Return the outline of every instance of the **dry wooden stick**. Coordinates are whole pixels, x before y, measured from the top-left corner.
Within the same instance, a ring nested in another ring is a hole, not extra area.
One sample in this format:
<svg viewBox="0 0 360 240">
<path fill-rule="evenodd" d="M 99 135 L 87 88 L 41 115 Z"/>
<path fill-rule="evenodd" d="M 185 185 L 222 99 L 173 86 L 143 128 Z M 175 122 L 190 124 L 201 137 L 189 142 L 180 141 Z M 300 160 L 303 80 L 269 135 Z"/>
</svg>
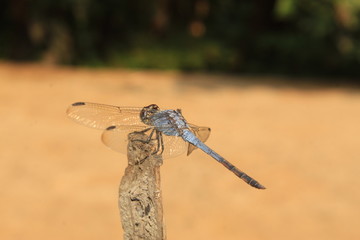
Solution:
<svg viewBox="0 0 360 240">
<path fill-rule="evenodd" d="M 163 213 L 160 184 L 160 167 L 162 164 L 162 156 L 150 154 L 156 149 L 156 144 L 153 140 L 148 143 L 135 140 L 145 140 L 149 137 L 143 133 L 132 133 L 127 137 L 129 138 L 128 151 L 128 166 L 121 181 L 119 189 L 119 199 L 118 201 L 124 235 L 124 239 L 129 240 L 136 240 L 140 239 L 153 240 L 165 240 L 165 235 L 163 220 Z"/>
</svg>

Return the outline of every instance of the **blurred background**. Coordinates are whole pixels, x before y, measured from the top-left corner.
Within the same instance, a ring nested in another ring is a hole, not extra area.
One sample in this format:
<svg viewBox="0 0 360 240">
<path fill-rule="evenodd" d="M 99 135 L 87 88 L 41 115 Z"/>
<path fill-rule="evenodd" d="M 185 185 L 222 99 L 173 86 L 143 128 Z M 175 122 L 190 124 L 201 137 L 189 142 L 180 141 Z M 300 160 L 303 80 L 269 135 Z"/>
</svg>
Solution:
<svg viewBox="0 0 360 240">
<path fill-rule="evenodd" d="M 191 1 L 175 0 L 156 0 L 152 1 L 142 0 L 127 1 L 105 0 L 100 2 L 93 0 L 73 0 L 47 1 L 8 0 L 3 2 L 0 11 L 0 58 L 16 60 L 38 60 L 48 62 L 75 65 L 169 69 L 257 73 L 277 73 L 302 75 L 359 76 L 360 48 L 360 1 L 354 0 L 241 0 L 195 0 Z"/>
<path fill-rule="evenodd" d="M 0 239 L 18 240 L 65 239 L 123 239 L 117 204 L 118 185 L 127 165 L 127 157 L 107 149 L 100 141 L 101 132 L 78 125 L 67 118 L 65 112 L 70 104 L 77 101 L 88 101 L 123 106 L 145 106 L 156 102 L 162 109 L 180 108 L 189 122 L 213 129 L 207 145 L 268 188 L 262 192 L 248 186 L 203 152 L 196 151 L 190 155 L 166 160 L 161 168 L 164 214 L 168 239 L 254 239 L 339 239 L 360 240 L 358 221 L 360 217 L 360 162 L 360 95 L 359 88 L 360 66 L 360 0 L 278 0 L 116 1 L 72 0 L 48 1 L 6 0 L 1 3 L 0 19 Z"/>
</svg>

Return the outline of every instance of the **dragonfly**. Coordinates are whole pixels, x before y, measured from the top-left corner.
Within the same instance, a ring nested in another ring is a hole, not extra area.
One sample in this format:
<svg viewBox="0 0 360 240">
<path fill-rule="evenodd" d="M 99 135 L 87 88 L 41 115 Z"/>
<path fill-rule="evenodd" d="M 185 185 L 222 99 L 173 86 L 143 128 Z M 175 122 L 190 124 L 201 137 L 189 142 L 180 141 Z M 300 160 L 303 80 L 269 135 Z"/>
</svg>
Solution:
<svg viewBox="0 0 360 240">
<path fill-rule="evenodd" d="M 241 179 L 251 186 L 258 189 L 266 189 L 260 183 L 236 167 L 205 144 L 212 130 L 208 127 L 202 127 L 190 123 L 184 118 L 180 109 L 174 110 L 170 109 L 166 110 L 162 110 L 155 104 L 143 107 L 121 107 L 103 104 L 84 102 L 76 102 L 69 106 L 66 113 L 74 121 L 88 127 L 103 130 L 102 137 L 102 142 L 111 149 L 122 153 L 126 153 L 127 149 L 128 134 L 134 132 L 143 133 L 147 133 L 148 141 L 156 141 L 156 148 L 152 154 L 158 154 L 165 158 L 176 157 L 186 152 L 189 156 L 194 150 L 198 148 L 216 160 Z"/>
</svg>

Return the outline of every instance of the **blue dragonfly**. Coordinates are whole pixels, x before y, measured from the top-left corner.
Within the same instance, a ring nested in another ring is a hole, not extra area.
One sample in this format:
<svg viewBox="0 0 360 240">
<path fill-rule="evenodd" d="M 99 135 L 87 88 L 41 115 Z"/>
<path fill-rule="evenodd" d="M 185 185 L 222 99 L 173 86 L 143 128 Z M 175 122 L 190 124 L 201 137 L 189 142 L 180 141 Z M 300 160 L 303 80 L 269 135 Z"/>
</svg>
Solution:
<svg viewBox="0 0 360 240">
<path fill-rule="evenodd" d="M 145 107 L 122 107 L 86 102 L 75 102 L 67 110 L 68 116 L 80 124 L 97 129 L 104 130 L 102 136 L 102 140 L 104 144 L 114 150 L 122 153 L 126 153 L 128 134 L 132 132 L 146 133 L 148 136 L 148 141 L 156 141 L 156 148 L 152 154 L 161 154 L 164 158 L 175 157 L 187 151 L 187 155 L 191 154 L 197 147 L 212 157 L 241 179 L 251 186 L 260 189 L 265 189 L 265 187 L 229 162 L 205 144 L 210 134 L 210 128 L 197 126 L 189 123 L 184 118 L 180 109 L 174 110 L 161 110 L 155 103 Z"/>
</svg>

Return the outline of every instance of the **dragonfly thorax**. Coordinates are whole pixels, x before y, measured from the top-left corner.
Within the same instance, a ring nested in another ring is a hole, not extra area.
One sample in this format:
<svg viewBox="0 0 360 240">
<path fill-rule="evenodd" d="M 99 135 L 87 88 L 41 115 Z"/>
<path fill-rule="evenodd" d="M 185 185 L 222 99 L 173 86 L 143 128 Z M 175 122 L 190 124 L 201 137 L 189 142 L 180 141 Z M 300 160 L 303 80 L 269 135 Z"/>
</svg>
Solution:
<svg viewBox="0 0 360 240">
<path fill-rule="evenodd" d="M 160 111 L 160 109 L 156 104 L 152 104 L 150 105 L 145 107 L 141 110 L 140 114 L 140 118 L 143 123 L 149 125 L 151 125 L 151 119 L 153 115 Z"/>
<path fill-rule="evenodd" d="M 182 136 L 184 131 L 184 130 L 189 129 L 189 126 L 186 121 L 181 114 L 181 113 L 175 110 L 163 110 L 158 112 L 151 116 L 151 118 L 149 122 L 149 125 L 153 126 L 159 131 L 169 136 Z"/>
</svg>

